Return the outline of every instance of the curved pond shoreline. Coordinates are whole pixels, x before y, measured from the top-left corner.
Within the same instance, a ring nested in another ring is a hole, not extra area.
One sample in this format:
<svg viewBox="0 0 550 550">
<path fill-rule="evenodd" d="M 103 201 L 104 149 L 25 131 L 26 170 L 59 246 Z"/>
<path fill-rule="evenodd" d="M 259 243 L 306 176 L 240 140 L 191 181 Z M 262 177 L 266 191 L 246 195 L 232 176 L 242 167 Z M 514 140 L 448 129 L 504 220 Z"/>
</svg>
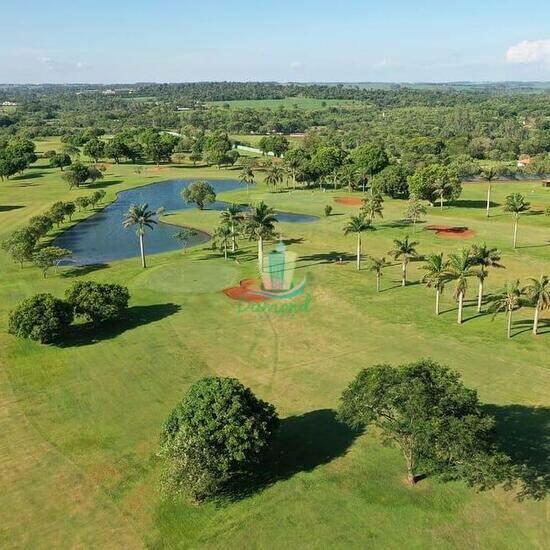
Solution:
<svg viewBox="0 0 550 550">
<path fill-rule="evenodd" d="M 79 222 L 65 231 L 55 239 L 53 244 L 71 250 L 73 254 L 70 263 L 77 265 L 106 264 L 112 261 L 131 258 L 139 256 L 139 243 L 134 228 L 124 229 L 122 225 L 124 214 L 131 204 L 147 203 L 152 211 L 162 207 L 167 214 L 195 208 L 195 206 L 187 203 L 180 197 L 183 189 L 198 179 L 194 178 L 169 180 L 149 183 L 117 192 L 115 200 L 100 211 Z M 181 244 L 174 238 L 174 234 L 183 227 L 169 222 L 159 221 L 152 231 L 146 229 L 145 244 L 146 254 L 153 254 L 182 249 Z M 281 222 L 308 223 L 320 219 L 315 216 L 276 211 L 276 216 Z M 240 188 L 241 184 L 236 180 L 208 180 L 217 194 Z M 194 230 L 197 234 L 190 238 L 185 248 L 202 244 L 211 239 L 211 235 L 205 231 L 187 227 Z M 222 201 L 217 201 L 210 206 L 209 210 L 223 211 L 229 203 Z M 248 205 L 241 205 L 244 211 Z"/>
</svg>

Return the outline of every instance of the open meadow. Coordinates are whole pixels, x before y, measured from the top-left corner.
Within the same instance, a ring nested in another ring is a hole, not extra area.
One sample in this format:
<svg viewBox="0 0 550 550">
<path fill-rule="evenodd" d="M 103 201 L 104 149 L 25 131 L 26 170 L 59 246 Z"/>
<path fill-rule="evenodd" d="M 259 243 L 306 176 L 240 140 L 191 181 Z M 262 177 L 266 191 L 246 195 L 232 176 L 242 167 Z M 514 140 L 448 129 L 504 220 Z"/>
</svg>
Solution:
<svg viewBox="0 0 550 550">
<path fill-rule="evenodd" d="M 374 273 L 355 269 L 355 235 L 344 236 L 344 223 L 360 209 L 349 198 L 361 199 L 362 194 L 319 189 L 270 191 L 260 177 L 258 185 L 225 193 L 218 198 L 233 202 L 255 202 L 261 199 L 277 210 L 320 216 L 314 223 L 278 223 L 277 231 L 298 258 L 296 279 L 306 275 L 310 309 L 291 315 L 244 310 L 221 291 L 257 274 L 255 243 L 242 240 L 237 255 L 226 260 L 207 243 L 192 249 L 148 256 L 148 269 L 141 269 L 136 236 L 136 257 L 102 266 L 63 267 L 44 278 L 37 268 L 15 264 L 0 250 L 0 476 L 5 482 L 0 495 L 0 547 L 5 548 L 99 547 L 104 548 L 343 548 L 544 548 L 550 538 L 548 501 L 516 500 L 513 491 L 495 490 L 478 493 L 464 484 L 428 478 L 409 488 L 398 449 L 384 447 L 374 432 L 358 436 L 336 421 L 334 411 L 341 393 L 361 368 L 380 363 L 401 364 L 427 356 L 459 371 L 497 419 L 503 441 L 513 460 L 525 461 L 542 471 L 549 456 L 550 313 L 542 312 L 539 336 L 531 334 L 533 308 L 523 308 L 514 315 L 512 339 L 506 339 L 505 317 L 476 312 L 476 279 L 469 280 L 464 324 L 458 327 L 451 283 L 442 295 L 442 316 L 434 316 L 435 292 L 421 284 L 420 261 L 409 266 L 410 284 L 402 288 L 399 261 L 384 270 L 381 292 L 376 292 Z M 158 491 L 160 431 L 165 418 L 195 380 L 208 375 L 236 377 L 276 407 L 282 420 L 277 468 L 265 485 L 234 501 L 212 501 L 199 506 L 161 499 Z M 496 292 L 507 281 L 549 274 L 550 258 L 550 190 L 537 181 L 493 183 L 491 218 L 485 216 L 486 183 L 466 183 L 460 198 L 441 209 L 429 206 L 426 218 L 414 226 L 403 219 L 407 201 L 385 198 L 383 218 L 374 220 L 375 231 L 364 233 L 363 254 L 387 257 L 395 239 L 410 235 L 420 254 L 455 251 L 481 241 L 501 249 L 503 269 L 492 269 L 486 283 L 486 293 Z M 137 173 L 133 164 L 108 164 L 104 179 L 70 191 L 60 172 L 41 159 L 25 173 L 0 184 L 0 241 L 58 200 L 66 201 L 104 188 L 108 204 L 120 190 L 171 179 L 238 179 L 239 170 L 150 164 Z M 15 338 L 6 332 L 8 313 L 19 301 L 39 291 L 61 296 L 75 279 L 114 282 L 127 286 L 132 294 L 127 318 L 115 326 L 81 332 L 58 347 Z M 212 232 L 220 212 L 194 209 L 166 215 L 161 220 Z M 513 219 L 502 210 L 506 194 L 522 192 L 533 207 L 520 217 L 518 248 L 512 249 Z M 426 228 L 432 225 L 468 228 L 469 234 L 442 235 Z M 59 143 L 37 142 L 38 152 L 58 147 Z M 72 225 L 92 213 L 91 208 L 74 216 Z M 51 233 L 52 238 L 70 226 L 67 222 Z M 333 206 L 332 215 L 324 217 L 325 205 Z M 283 102 L 269 101 L 264 106 L 276 107 Z M 303 100 L 290 98 L 286 107 Z"/>
</svg>

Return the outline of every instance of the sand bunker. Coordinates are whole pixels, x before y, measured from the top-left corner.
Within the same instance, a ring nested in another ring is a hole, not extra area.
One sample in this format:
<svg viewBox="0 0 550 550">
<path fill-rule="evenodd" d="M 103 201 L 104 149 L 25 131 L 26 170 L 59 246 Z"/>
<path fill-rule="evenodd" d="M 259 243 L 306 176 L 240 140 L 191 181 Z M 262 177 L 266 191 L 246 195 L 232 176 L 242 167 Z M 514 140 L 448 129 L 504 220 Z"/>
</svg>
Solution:
<svg viewBox="0 0 550 550">
<path fill-rule="evenodd" d="M 223 290 L 223 293 L 228 297 L 235 300 L 250 302 L 260 302 L 268 300 L 268 298 L 254 293 L 253 290 L 258 287 L 258 282 L 254 279 L 245 279 L 240 281 L 239 286 L 231 287 Z"/>
<path fill-rule="evenodd" d="M 473 238 L 476 234 L 475 231 L 467 227 L 461 226 L 430 225 L 425 227 L 425 230 L 434 231 L 436 235 L 446 238 L 457 239 Z"/>
<path fill-rule="evenodd" d="M 361 198 L 357 197 L 337 197 L 333 199 L 336 203 L 351 206 L 362 206 L 363 203 Z"/>
</svg>

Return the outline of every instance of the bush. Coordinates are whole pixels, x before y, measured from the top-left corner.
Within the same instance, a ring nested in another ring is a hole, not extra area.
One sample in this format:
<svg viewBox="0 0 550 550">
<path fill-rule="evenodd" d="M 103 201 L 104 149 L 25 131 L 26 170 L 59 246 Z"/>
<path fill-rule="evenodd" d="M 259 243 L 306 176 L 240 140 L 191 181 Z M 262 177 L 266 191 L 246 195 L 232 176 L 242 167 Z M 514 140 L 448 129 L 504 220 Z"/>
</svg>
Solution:
<svg viewBox="0 0 550 550">
<path fill-rule="evenodd" d="M 255 397 L 251 390 L 245 387 L 237 379 L 212 377 L 200 380 L 192 386 L 183 400 L 173 411 L 166 422 L 162 435 L 162 454 L 168 460 L 163 483 L 170 494 L 187 494 L 197 502 L 216 494 L 238 475 L 249 473 L 254 465 L 260 462 L 271 441 L 278 424 L 278 418 L 274 406 Z"/>
<path fill-rule="evenodd" d="M 129 297 L 129 293 L 127 288 L 117 284 L 104 284 L 91 281 L 80 281 L 73 284 L 66 292 L 66 298 L 73 308 L 75 315 L 81 315 L 91 322 L 96 323 L 104 322 L 118 318 L 128 306 Z"/>
<path fill-rule="evenodd" d="M 9 314 L 9 332 L 19 337 L 27 338 L 44 343 L 50 343 L 58 339 L 72 322 L 73 314 L 71 305 L 49 294 L 38 294 L 25 300 Z"/>
<path fill-rule="evenodd" d="M 331 205 L 326 205 L 324 208 L 324 213 L 326 217 L 329 217 L 331 215 L 333 208 Z"/>
</svg>

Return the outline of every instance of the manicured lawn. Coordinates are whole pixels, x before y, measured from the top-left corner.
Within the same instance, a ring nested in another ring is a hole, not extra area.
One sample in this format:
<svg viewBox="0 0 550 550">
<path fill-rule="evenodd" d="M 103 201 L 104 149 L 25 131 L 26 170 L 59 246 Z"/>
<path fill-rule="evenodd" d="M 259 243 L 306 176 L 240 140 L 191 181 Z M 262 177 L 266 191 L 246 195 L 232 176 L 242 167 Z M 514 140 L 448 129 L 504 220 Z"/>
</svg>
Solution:
<svg viewBox="0 0 550 550">
<path fill-rule="evenodd" d="M 550 317 L 544 314 L 539 338 L 530 334 L 531 309 L 524 309 L 515 316 L 514 337 L 507 341 L 503 317 L 477 316 L 473 301 L 467 302 L 464 325 L 458 327 L 451 288 L 444 290 L 442 317 L 433 316 L 434 292 L 420 285 L 418 264 L 410 265 L 411 286 L 399 288 L 400 266 L 388 267 L 383 278 L 383 292 L 376 294 L 373 274 L 353 268 L 354 237 L 342 235 L 343 222 L 358 208 L 335 203 L 334 198 L 348 192 L 301 191 L 270 193 L 261 184 L 247 195 L 245 188 L 220 198 L 244 202 L 262 198 L 276 209 L 321 215 L 326 204 L 334 205 L 334 215 L 311 224 L 280 224 L 280 231 L 299 259 L 298 275 L 308 273 L 311 310 L 295 318 L 242 311 L 220 291 L 256 274 L 253 243 L 242 242 L 237 260 L 225 261 L 207 247 L 149 257 L 150 269 L 141 270 L 138 258 L 115 263 L 103 269 L 54 272 L 44 280 L 34 267 L 18 268 L 0 251 L 0 480 L 0 539 L 3 547 L 72 547 L 235 548 L 339 547 L 412 548 L 543 548 L 548 537 L 547 502 L 519 501 L 501 490 L 478 494 L 462 484 L 426 479 L 413 489 L 405 485 L 402 459 L 397 449 L 384 448 L 373 433 L 356 438 L 335 421 L 333 413 L 342 390 L 361 368 L 380 362 L 399 363 L 429 356 L 461 371 L 467 384 L 476 388 L 500 420 L 503 436 L 514 456 L 539 461 L 548 456 L 548 440 L 544 438 L 550 388 Z M 235 376 L 277 407 L 282 420 L 280 458 L 271 483 L 245 499 L 230 503 L 212 503 L 197 507 L 180 502 L 163 502 L 158 495 L 158 436 L 164 419 L 192 382 L 205 375 Z M 550 218 L 541 214 L 521 216 L 518 250 L 511 250 L 512 221 L 496 204 L 488 221 L 483 211 L 484 184 L 468 184 L 455 207 L 429 210 L 427 221 L 414 230 L 400 221 L 406 206 L 402 201 L 385 201 L 384 219 L 376 222 L 377 231 L 365 235 L 364 252 L 375 255 L 386 254 L 395 238 L 409 234 L 419 242 L 419 252 L 456 251 L 465 243 L 440 237 L 423 228 L 428 224 L 467 226 L 478 233 L 467 243 L 483 240 L 501 248 L 506 269 L 491 272 L 486 291 L 494 291 L 508 279 L 534 277 L 550 271 Z M 47 347 L 13 338 L 5 333 L 7 313 L 19 300 L 41 290 L 60 295 L 76 278 L 125 283 L 132 295 L 128 320 L 109 330 L 81 333 L 64 347 Z M 0 184 L 0 239 L 57 200 L 70 200 L 90 190 L 68 190 L 58 171 L 45 167 L 42 160 L 22 177 Z M 104 181 L 99 183 L 113 200 L 116 190 L 176 177 L 237 178 L 238 170 L 149 166 L 138 176 L 131 165 L 110 165 Z M 509 192 L 522 191 L 537 208 L 550 205 L 550 190 L 532 183 L 494 184 L 493 201 L 500 206 Z M 193 210 L 170 216 L 165 220 L 211 230 L 220 214 Z M 474 299 L 476 283 L 472 280 L 467 298 Z M 340 255 L 348 262 L 342 266 L 333 261 Z"/>
</svg>

